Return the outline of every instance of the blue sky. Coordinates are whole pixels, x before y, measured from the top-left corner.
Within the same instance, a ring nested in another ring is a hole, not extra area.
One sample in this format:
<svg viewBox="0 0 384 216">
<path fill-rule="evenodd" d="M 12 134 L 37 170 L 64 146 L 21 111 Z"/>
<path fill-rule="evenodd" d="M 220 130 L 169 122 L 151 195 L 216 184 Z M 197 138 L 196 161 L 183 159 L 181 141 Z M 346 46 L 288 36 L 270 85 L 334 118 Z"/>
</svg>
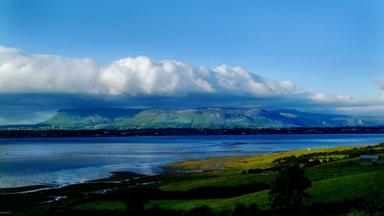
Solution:
<svg viewBox="0 0 384 216">
<path fill-rule="evenodd" d="M 187 1 L 165 0 L 160 1 L 150 0 L 111 0 L 107 1 L 75 0 L 56 1 L 46 0 L 1 0 L 0 5 L 0 46 L 19 49 L 28 54 L 47 54 L 77 59 L 88 58 L 101 67 L 108 65 L 117 60 L 129 57 L 145 56 L 158 61 L 166 59 L 182 61 L 192 65 L 212 68 L 224 64 L 232 67 L 239 66 L 252 73 L 275 81 L 288 80 L 308 92 L 322 92 L 333 95 L 342 95 L 375 100 L 380 97 L 381 92 L 377 85 L 384 77 L 383 51 L 384 11 L 384 2 L 379 0 L 299 0 L 281 1 L 273 0 L 241 0 L 237 1 L 219 0 L 194 0 Z"/>
</svg>

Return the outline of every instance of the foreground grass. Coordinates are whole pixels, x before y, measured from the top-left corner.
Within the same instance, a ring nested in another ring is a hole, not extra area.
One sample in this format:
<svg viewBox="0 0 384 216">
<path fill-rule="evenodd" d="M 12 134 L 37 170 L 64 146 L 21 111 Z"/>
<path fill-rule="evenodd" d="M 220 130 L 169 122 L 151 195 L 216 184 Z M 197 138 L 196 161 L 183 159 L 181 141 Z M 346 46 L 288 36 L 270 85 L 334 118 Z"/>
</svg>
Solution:
<svg viewBox="0 0 384 216">
<path fill-rule="evenodd" d="M 339 160 L 326 163 L 310 168 L 306 169 L 306 174 L 312 182 L 312 186 L 308 191 L 312 198 L 305 200 L 306 205 L 326 202 L 339 203 L 349 199 L 361 198 L 384 194 L 384 166 L 361 166 L 359 158 L 345 159 L 346 155 L 340 154 L 334 154 L 327 157 Z M 265 183 L 269 183 L 274 179 L 275 173 L 271 172 L 256 174 L 241 174 L 243 169 L 255 168 L 269 168 L 274 160 L 278 158 L 293 155 L 297 156 L 314 153 L 321 153 L 325 155 L 332 152 L 355 149 L 357 147 L 337 147 L 339 148 L 319 149 L 309 151 L 302 150 L 244 158 L 227 158 L 218 162 L 228 170 L 207 178 L 199 178 L 168 183 L 160 186 L 160 189 L 166 191 L 186 191 L 197 188 L 209 186 L 214 187 L 235 187 L 241 185 L 261 182 Z M 189 210 L 197 207 L 206 206 L 217 212 L 225 210 L 231 210 L 236 206 L 240 204 L 247 206 L 255 203 L 260 209 L 266 209 L 270 207 L 268 196 L 268 190 L 264 190 L 235 197 L 220 199 L 169 200 L 152 200 L 145 206 L 149 208 L 156 205 L 162 208 L 177 210 Z M 196 169 L 199 165 L 206 167 L 212 164 L 212 158 L 198 161 L 194 160 L 171 165 L 173 168 L 177 167 L 180 169 Z M 378 150 L 384 146 L 373 148 Z"/>
<path fill-rule="evenodd" d="M 205 178 L 199 178 L 190 180 L 186 180 L 167 184 L 160 186 L 160 189 L 166 191 L 185 191 L 202 187 L 210 186 L 217 187 L 234 187 L 247 184 L 258 183 L 270 183 L 273 179 L 274 174 L 256 174 L 242 175 L 240 171 L 235 173 L 227 174 L 223 174 L 218 176 Z"/>
<path fill-rule="evenodd" d="M 224 199 L 211 199 L 189 200 L 170 200 L 150 201 L 146 206 L 146 208 L 150 208 L 154 206 L 158 206 L 161 208 L 177 210 L 188 210 L 199 207 L 204 206 L 208 206 L 214 211 L 218 212 L 224 210 L 231 210 L 237 205 L 241 204 L 245 206 L 248 206 L 252 204 L 257 203 L 259 208 L 269 208 L 268 192 L 267 190 L 263 190 L 265 191 L 256 192 L 236 197 Z"/>
<path fill-rule="evenodd" d="M 384 193 L 384 171 L 383 167 L 379 167 L 377 171 L 370 171 L 363 173 L 357 173 L 349 175 L 321 180 L 313 183 L 311 188 L 307 191 L 312 195 L 312 199 L 308 200 L 307 203 L 324 202 L 324 201 L 331 202 L 340 202 L 347 199 L 363 198 L 369 196 L 379 195 Z"/>
<path fill-rule="evenodd" d="M 83 203 L 82 203 L 73 207 L 72 208 L 72 209 L 79 210 L 91 210 L 89 209 L 96 210 L 120 210 L 122 211 L 126 209 L 124 202 L 120 201 L 91 201 Z"/>
<path fill-rule="evenodd" d="M 307 205 L 315 203 L 328 202 L 334 202 L 336 203 L 341 202 L 347 199 L 362 198 L 367 197 L 365 196 L 379 195 L 384 193 L 384 171 L 383 167 L 377 167 L 378 170 L 352 174 L 320 180 L 312 183 L 312 187 L 308 191 L 312 198 L 305 201 Z M 252 193 L 232 198 L 222 199 L 181 200 L 154 200 L 148 203 L 147 208 L 157 205 L 162 208 L 178 210 L 189 210 L 197 207 L 206 206 L 210 207 L 213 211 L 231 210 L 239 204 L 247 206 L 255 203 L 260 209 L 265 209 L 269 208 L 268 190 Z"/>
</svg>

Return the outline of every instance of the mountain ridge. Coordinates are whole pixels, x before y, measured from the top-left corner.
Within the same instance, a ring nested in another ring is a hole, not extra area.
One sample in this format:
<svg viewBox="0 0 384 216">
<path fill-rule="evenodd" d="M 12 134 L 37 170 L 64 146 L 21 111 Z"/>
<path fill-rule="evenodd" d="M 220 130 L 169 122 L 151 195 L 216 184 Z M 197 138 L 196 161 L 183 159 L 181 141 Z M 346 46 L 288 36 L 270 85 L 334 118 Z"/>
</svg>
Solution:
<svg viewBox="0 0 384 216">
<path fill-rule="evenodd" d="M 378 117 L 358 117 L 336 114 L 311 113 L 290 109 L 283 109 L 269 110 L 261 108 L 232 108 L 209 107 L 205 108 L 175 109 L 154 108 L 150 109 L 93 108 L 91 109 L 61 109 L 53 116 L 49 119 L 41 123 L 51 129 L 145 129 L 152 128 L 156 129 L 173 128 L 210 128 L 217 129 L 221 128 L 225 129 L 240 128 L 279 128 L 302 127 L 325 127 L 360 126 L 375 126 L 384 125 L 384 118 Z"/>
</svg>

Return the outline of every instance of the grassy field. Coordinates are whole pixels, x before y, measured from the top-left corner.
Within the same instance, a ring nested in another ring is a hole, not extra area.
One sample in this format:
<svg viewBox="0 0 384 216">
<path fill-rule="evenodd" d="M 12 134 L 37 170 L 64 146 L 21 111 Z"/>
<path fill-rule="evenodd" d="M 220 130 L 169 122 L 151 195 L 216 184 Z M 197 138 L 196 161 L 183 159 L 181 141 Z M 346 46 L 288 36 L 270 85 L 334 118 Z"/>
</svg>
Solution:
<svg viewBox="0 0 384 216">
<path fill-rule="evenodd" d="M 172 163 L 164 167 L 164 169 L 169 170 L 177 170 L 181 171 L 196 170 L 201 170 L 199 169 L 208 170 L 213 169 L 219 167 L 227 169 L 233 169 L 237 170 L 241 169 L 260 168 L 266 168 L 270 167 L 271 163 L 276 159 L 293 155 L 297 156 L 309 154 L 314 153 L 321 153 L 325 154 L 329 152 L 341 151 L 356 148 L 347 146 L 345 147 L 339 147 L 319 149 L 313 149 L 297 150 L 284 152 L 274 153 L 262 155 L 249 157 L 235 157 L 237 156 L 229 157 L 210 158 L 199 160 L 189 160 L 181 162 Z M 333 157 L 343 157 L 344 155 L 340 154 L 338 155 L 333 155 Z"/>
<path fill-rule="evenodd" d="M 327 166 L 323 165 L 320 169 L 316 167 L 316 171 L 312 170 L 307 175 L 312 175 L 318 171 L 320 172 L 315 175 L 322 175 L 324 179 L 313 182 L 311 187 L 308 191 L 312 198 L 305 200 L 306 204 L 310 204 L 316 202 L 340 202 L 346 199 L 357 198 L 363 198 L 369 195 L 380 194 L 384 194 L 384 171 L 383 167 L 368 167 L 355 169 L 353 164 L 347 171 L 340 169 L 341 172 L 331 174 L 334 176 L 328 176 Z M 219 211 L 227 209 L 233 209 L 236 205 L 241 204 L 247 206 L 256 203 L 259 208 L 269 208 L 268 190 L 265 190 L 248 194 L 236 197 L 224 199 L 212 199 L 190 200 L 158 200 L 152 201 L 146 206 L 149 207 L 156 205 L 162 208 L 166 208 L 182 210 L 188 210 L 205 205 L 211 208 L 215 211 Z M 198 183 L 191 184 L 189 182 L 183 186 L 183 190 L 187 190 L 187 185 L 195 188 Z M 232 181 L 227 180 L 227 184 L 232 184 Z M 235 185 L 240 181 L 242 180 L 236 179 Z M 343 163 L 335 162 L 339 165 L 344 165 Z M 328 165 L 332 166 L 335 165 L 331 163 Z M 314 178 L 314 176 L 309 176 L 310 178 Z M 202 185 L 206 185 L 205 181 Z M 251 176 L 256 178 L 256 176 Z"/>
<path fill-rule="evenodd" d="M 211 186 L 218 187 L 223 186 L 234 187 L 242 185 L 254 183 L 261 182 L 269 183 L 273 178 L 273 174 L 256 174 L 242 175 L 238 173 L 223 173 L 222 175 L 207 177 L 202 176 L 202 177 L 190 180 L 185 180 L 167 184 L 161 185 L 159 189 L 166 191 L 186 191 L 197 188 L 207 186 Z"/>
<path fill-rule="evenodd" d="M 87 210 L 91 209 L 96 210 L 125 210 L 126 208 L 125 203 L 119 200 L 117 201 L 95 201 L 85 202 L 80 204 L 73 207 L 72 208 L 76 210 Z"/>
<path fill-rule="evenodd" d="M 219 172 L 214 176 L 197 178 L 190 180 L 184 180 L 166 184 L 160 186 L 160 189 L 166 191 L 186 191 L 207 186 L 220 187 L 224 186 L 231 187 L 236 187 L 241 185 L 260 182 L 269 183 L 274 179 L 275 172 L 265 172 L 258 174 L 242 174 L 242 171 L 248 169 L 261 168 L 265 169 L 271 167 L 271 163 L 276 159 L 293 155 L 297 156 L 315 154 L 310 158 L 317 159 L 328 160 L 332 157 L 331 162 L 325 162 L 317 166 L 306 169 L 306 175 L 312 182 L 312 186 L 308 189 L 311 199 L 304 200 L 307 205 L 324 202 L 341 202 L 347 199 L 362 198 L 369 196 L 384 194 L 384 167 L 380 166 L 361 166 L 359 157 L 353 158 L 347 158 L 347 155 L 343 153 L 357 148 L 355 147 L 340 147 L 336 148 L 305 150 L 301 150 L 278 153 L 245 158 L 233 157 L 219 158 L 221 159 L 212 158 L 201 160 L 194 160 L 171 164 L 166 168 L 181 170 L 208 169 L 212 166 L 220 166 L 225 168 L 223 171 Z M 259 208 L 269 208 L 268 190 L 264 190 L 235 197 L 220 199 L 167 200 L 152 200 L 145 206 L 148 208 L 156 205 L 162 208 L 182 210 L 189 210 L 198 207 L 207 206 L 216 211 L 232 209 L 238 204 L 242 204 L 246 206 L 256 203 Z M 372 147 L 372 149 L 379 150 L 384 146 Z"/>
<path fill-rule="evenodd" d="M 241 204 L 248 206 L 255 203 L 257 204 L 259 208 L 268 208 L 270 204 L 268 198 L 268 191 L 264 190 L 265 191 L 256 192 L 236 197 L 223 199 L 207 199 L 185 200 L 170 200 L 152 201 L 148 203 L 146 207 L 148 208 L 152 207 L 156 205 L 161 208 L 179 210 L 188 210 L 199 207 L 204 206 L 208 206 L 213 210 L 217 212 L 224 210 L 232 210 L 236 205 Z"/>
</svg>

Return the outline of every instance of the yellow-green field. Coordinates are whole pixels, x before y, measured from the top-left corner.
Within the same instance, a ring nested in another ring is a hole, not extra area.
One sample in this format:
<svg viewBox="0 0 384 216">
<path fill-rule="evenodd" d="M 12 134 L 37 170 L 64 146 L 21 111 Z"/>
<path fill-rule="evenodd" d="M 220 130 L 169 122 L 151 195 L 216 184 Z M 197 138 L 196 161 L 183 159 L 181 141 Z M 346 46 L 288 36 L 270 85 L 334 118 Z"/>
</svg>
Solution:
<svg viewBox="0 0 384 216">
<path fill-rule="evenodd" d="M 198 160 L 189 160 L 181 162 L 172 163 L 164 167 L 164 169 L 185 171 L 192 170 L 197 170 L 201 169 L 208 170 L 217 167 L 222 167 L 226 169 L 238 169 L 261 168 L 268 168 L 271 164 L 276 159 L 293 155 L 298 156 L 313 153 L 324 153 L 338 151 L 347 150 L 352 149 L 357 147 L 345 146 L 347 147 L 340 147 L 317 149 L 312 149 L 298 150 L 268 154 L 256 156 L 246 157 L 240 157 L 236 156 L 230 157 L 226 157 L 210 158 Z M 345 155 L 339 155 L 336 157 L 342 157 Z"/>
</svg>

